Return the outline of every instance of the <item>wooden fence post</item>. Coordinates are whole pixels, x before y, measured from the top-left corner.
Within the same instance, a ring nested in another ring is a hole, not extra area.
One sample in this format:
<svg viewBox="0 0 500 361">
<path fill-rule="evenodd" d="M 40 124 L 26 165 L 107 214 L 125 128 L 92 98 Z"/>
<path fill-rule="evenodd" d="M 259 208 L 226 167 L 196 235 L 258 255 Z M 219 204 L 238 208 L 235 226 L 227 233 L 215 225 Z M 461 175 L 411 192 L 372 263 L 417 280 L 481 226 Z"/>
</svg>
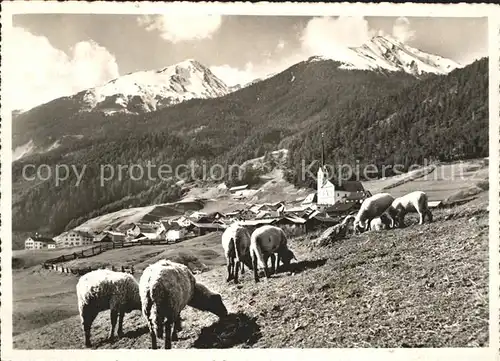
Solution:
<svg viewBox="0 0 500 361">
<path fill-rule="evenodd" d="M 121 272 L 125 272 L 125 269 L 123 265 L 121 267 Z"/>
<path fill-rule="evenodd" d="M 133 276 L 134 272 L 134 267 L 132 264 L 131 269 L 131 273 Z"/>
</svg>

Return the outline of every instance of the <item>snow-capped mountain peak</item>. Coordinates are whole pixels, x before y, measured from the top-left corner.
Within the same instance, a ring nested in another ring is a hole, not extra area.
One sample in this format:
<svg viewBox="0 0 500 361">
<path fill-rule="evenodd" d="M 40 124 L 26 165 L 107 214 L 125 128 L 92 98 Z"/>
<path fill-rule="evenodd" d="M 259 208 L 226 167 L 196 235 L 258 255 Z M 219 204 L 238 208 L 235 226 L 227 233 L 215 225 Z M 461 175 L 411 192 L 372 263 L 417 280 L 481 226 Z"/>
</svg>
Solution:
<svg viewBox="0 0 500 361">
<path fill-rule="evenodd" d="M 201 99 L 218 97 L 228 94 L 230 91 L 227 85 L 213 74 L 209 69 L 194 59 L 188 59 L 179 63 L 156 70 L 141 71 L 130 73 L 110 81 L 104 85 L 89 89 L 79 94 L 83 96 L 86 110 L 99 110 L 109 113 L 120 111 L 135 112 L 145 112 L 152 111 L 188 100 L 197 98 Z"/>
<path fill-rule="evenodd" d="M 390 71 L 403 71 L 416 76 L 426 73 L 445 74 L 457 68 L 461 67 L 461 65 L 449 59 L 437 55 L 426 53 L 403 43 L 389 35 L 379 35 L 372 38 L 360 47 L 353 47 L 349 48 L 348 59 L 339 59 L 343 64 L 340 68 L 347 69 L 374 70 L 384 69 Z M 308 61 L 318 61 L 326 57 L 313 57 Z M 328 57 L 334 60 L 333 57 Z"/>
</svg>

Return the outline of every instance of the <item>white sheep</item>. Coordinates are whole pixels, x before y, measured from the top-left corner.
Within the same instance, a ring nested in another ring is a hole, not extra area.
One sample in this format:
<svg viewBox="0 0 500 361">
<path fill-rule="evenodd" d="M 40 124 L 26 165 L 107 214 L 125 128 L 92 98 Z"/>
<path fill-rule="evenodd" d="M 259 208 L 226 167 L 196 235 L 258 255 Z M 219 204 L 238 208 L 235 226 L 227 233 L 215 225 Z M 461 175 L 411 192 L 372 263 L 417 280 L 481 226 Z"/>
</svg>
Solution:
<svg viewBox="0 0 500 361">
<path fill-rule="evenodd" d="M 240 265 L 241 267 L 241 274 L 244 275 L 244 265 L 246 264 L 248 268 L 252 269 L 250 254 L 250 234 L 246 228 L 234 222 L 231 226 L 226 229 L 222 235 L 222 245 L 227 263 L 227 271 L 228 273 L 227 282 L 233 279 L 235 283 L 238 283 L 238 276 Z"/>
<path fill-rule="evenodd" d="M 105 269 L 99 269 L 87 273 L 80 278 L 76 286 L 79 313 L 84 332 L 85 342 L 85 347 L 91 347 L 90 334 L 91 326 L 99 312 L 110 309 L 111 327 L 108 339 L 113 340 L 115 328 L 118 318 L 118 335 L 120 338 L 123 334 L 123 319 L 125 314 L 137 309 L 141 310 L 141 303 L 138 284 L 134 277 L 130 274 L 122 272 L 118 272 Z"/>
<path fill-rule="evenodd" d="M 387 193 L 379 193 L 365 199 L 362 204 L 355 218 L 354 223 L 354 227 L 355 231 L 359 231 L 361 229 L 366 231 L 370 229 L 370 224 L 371 220 L 382 215 L 387 208 L 391 205 L 394 200 L 394 197 Z"/>
<path fill-rule="evenodd" d="M 390 218 L 385 214 L 387 213 L 383 213 L 382 215 L 371 220 L 370 225 L 370 230 L 374 231 L 378 231 L 388 229 L 392 227 Z"/>
<path fill-rule="evenodd" d="M 142 312 L 148 323 L 153 349 L 157 349 L 157 338 L 164 339 L 164 347 L 169 350 L 172 346 L 170 342 L 178 340 L 177 332 L 181 330 L 180 317 L 181 311 L 188 305 L 199 310 L 208 311 L 220 317 L 227 316 L 227 310 L 222 301 L 220 294 L 214 293 L 203 285 L 196 282 L 194 275 L 185 265 L 166 260 L 161 260 L 145 268 L 139 282 L 139 289 L 142 305 Z"/>
<path fill-rule="evenodd" d="M 296 258 L 293 252 L 287 247 L 287 238 L 283 230 L 277 226 L 266 225 L 255 229 L 251 236 L 250 249 L 250 253 L 252 260 L 252 266 L 254 273 L 255 282 L 259 282 L 258 271 L 258 262 L 262 267 L 263 265 L 266 278 L 270 278 L 270 275 L 267 263 L 268 259 L 271 258 L 271 264 L 273 273 L 278 269 L 280 259 L 285 266 L 289 265 L 291 260 Z M 274 253 L 276 253 L 278 257 L 276 259 Z M 274 264 L 275 259 L 276 261 L 276 267 Z"/>
<path fill-rule="evenodd" d="M 407 213 L 418 213 L 420 218 L 418 223 L 423 225 L 426 215 L 430 223 L 433 221 L 433 216 L 428 207 L 428 198 L 425 192 L 419 191 L 415 191 L 395 199 L 387 210 L 387 213 L 391 220 L 391 227 L 397 226 L 404 227 L 404 218 Z"/>
</svg>

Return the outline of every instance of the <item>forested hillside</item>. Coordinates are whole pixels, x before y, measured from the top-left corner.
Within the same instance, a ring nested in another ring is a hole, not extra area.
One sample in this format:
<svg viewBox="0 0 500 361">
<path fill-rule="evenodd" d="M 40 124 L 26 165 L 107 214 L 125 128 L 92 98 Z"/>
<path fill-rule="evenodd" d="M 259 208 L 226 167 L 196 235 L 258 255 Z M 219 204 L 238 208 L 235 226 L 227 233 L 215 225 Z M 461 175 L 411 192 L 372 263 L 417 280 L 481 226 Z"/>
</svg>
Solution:
<svg viewBox="0 0 500 361">
<path fill-rule="evenodd" d="M 95 216 L 122 208 L 175 200 L 181 196 L 181 188 L 174 183 L 179 179 L 165 180 L 131 179 L 127 173 L 100 184 L 100 167 L 108 164 L 113 166 L 151 163 L 155 165 L 167 164 L 173 166 L 195 160 L 199 167 L 203 163 L 228 165 L 264 155 L 266 151 L 289 148 L 288 178 L 297 185 L 310 184 L 310 179 L 302 180 L 300 174 L 301 160 L 320 159 L 319 133 L 324 132 L 328 161 L 354 162 L 384 164 L 420 162 L 423 158 L 450 159 L 483 156 L 488 153 L 488 60 L 484 59 L 462 69 L 456 70 L 445 76 L 431 76 L 421 81 L 403 73 L 387 73 L 368 71 L 349 71 L 338 69 L 339 64 L 332 61 L 302 62 L 273 77 L 220 98 L 188 101 L 172 107 L 141 115 L 104 115 L 99 112 L 80 112 L 70 98 L 55 100 L 16 117 L 13 127 L 15 144 L 23 144 L 31 139 L 38 145 L 49 145 L 67 135 L 84 135 L 47 153 L 28 156 L 13 164 L 13 231 L 40 231 L 56 234 Z M 25 164 L 48 164 L 53 170 L 58 163 L 73 166 L 80 171 L 85 167 L 84 177 L 77 187 L 74 172 L 57 187 L 52 180 L 27 181 L 22 178 L 22 169 Z M 202 175 L 198 167 L 194 178 Z"/>
<path fill-rule="evenodd" d="M 295 184 L 312 184 L 312 180 L 301 176 L 301 160 L 305 160 L 306 164 L 321 158 L 318 142 L 323 131 L 324 135 L 326 163 L 333 165 L 348 164 L 355 166 L 359 160 L 361 170 L 364 165 L 375 164 L 379 170 L 384 165 L 405 165 L 399 170 L 407 170 L 408 166 L 434 160 L 446 161 L 488 156 L 488 60 L 485 58 L 462 69 L 455 70 L 446 76 L 430 78 L 403 90 L 379 97 L 370 102 L 363 102 L 354 107 L 339 108 L 332 105 L 325 107 L 321 120 L 312 125 L 306 132 L 295 135 L 287 144 L 289 151 L 289 167 L 288 178 Z"/>
</svg>

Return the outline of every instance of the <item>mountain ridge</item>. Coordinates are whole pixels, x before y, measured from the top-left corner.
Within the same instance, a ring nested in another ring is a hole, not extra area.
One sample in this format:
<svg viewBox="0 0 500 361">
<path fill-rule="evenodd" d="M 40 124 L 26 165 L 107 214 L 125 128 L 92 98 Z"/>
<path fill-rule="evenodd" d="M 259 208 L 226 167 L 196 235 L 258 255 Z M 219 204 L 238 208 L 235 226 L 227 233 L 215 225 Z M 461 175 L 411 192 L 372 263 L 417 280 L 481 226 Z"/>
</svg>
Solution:
<svg viewBox="0 0 500 361">
<path fill-rule="evenodd" d="M 302 160 L 307 162 L 320 159 L 319 134 L 325 132 L 326 162 L 330 164 L 366 165 L 421 164 L 426 157 L 444 161 L 482 157 L 488 154 L 488 59 L 483 59 L 443 76 L 431 75 L 422 81 L 402 72 L 345 71 L 338 68 L 343 64 L 329 60 L 300 63 L 275 76 L 220 98 L 194 99 L 158 111 L 141 114 L 118 114 L 106 116 L 95 113 L 79 113 L 76 118 L 67 117 L 62 108 L 54 107 L 45 115 L 43 123 L 33 122 L 37 127 L 29 130 L 38 135 L 37 142 L 47 138 L 47 147 L 66 134 L 82 135 L 82 139 L 72 138 L 47 153 L 29 155 L 13 163 L 13 230 L 19 232 L 32 230 L 59 233 L 67 228 L 74 227 L 93 217 L 125 208 L 176 201 L 184 193 L 174 180 L 133 179 L 126 175 L 122 178 L 115 177 L 101 185 L 99 181 L 100 164 L 136 164 L 146 167 L 147 161 L 157 165 L 168 164 L 174 169 L 179 164 L 195 164 L 187 172 L 187 182 L 203 176 L 203 166 L 240 164 L 249 159 L 260 157 L 277 149 L 288 149 L 287 164 L 283 164 L 287 181 L 296 186 L 314 186 L 314 181 L 300 173 Z M 25 164 L 45 164 L 53 170 L 60 163 L 74 165 L 78 169 L 87 166 L 85 176 L 76 188 L 74 174 L 55 188 L 53 180 L 28 182 L 21 176 Z"/>
</svg>

